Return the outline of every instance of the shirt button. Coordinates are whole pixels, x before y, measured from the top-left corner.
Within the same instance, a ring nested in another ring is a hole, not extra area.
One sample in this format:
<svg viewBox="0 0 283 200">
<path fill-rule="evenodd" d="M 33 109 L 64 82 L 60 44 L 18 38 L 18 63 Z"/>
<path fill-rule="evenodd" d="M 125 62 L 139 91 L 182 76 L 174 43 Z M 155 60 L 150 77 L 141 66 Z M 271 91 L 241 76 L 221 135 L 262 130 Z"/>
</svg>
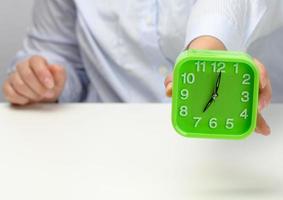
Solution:
<svg viewBox="0 0 283 200">
<path fill-rule="evenodd" d="M 159 73 L 163 76 L 165 76 L 169 74 L 169 70 L 168 67 L 164 66 L 160 66 L 159 69 Z"/>
</svg>

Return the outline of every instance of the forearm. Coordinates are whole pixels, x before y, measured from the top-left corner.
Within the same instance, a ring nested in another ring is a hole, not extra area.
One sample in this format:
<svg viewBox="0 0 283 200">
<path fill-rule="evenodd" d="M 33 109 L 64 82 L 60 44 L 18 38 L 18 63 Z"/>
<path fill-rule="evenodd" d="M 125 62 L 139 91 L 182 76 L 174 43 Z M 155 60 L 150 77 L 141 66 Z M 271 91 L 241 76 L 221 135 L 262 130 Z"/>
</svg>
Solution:
<svg viewBox="0 0 283 200">
<path fill-rule="evenodd" d="M 189 44 L 192 40 L 205 35 L 212 36 L 222 41 L 227 50 L 246 51 L 250 44 L 256 40 L 270 33 L 283 25 L 282 15 L 283 3 L 281 0 L 272 0 L 268 1 L 264 0 L 247 0 L 243 1 L 235 0 L 197 0 L 194 5 L 188 21 L 185 45 Z"/>
</svg>

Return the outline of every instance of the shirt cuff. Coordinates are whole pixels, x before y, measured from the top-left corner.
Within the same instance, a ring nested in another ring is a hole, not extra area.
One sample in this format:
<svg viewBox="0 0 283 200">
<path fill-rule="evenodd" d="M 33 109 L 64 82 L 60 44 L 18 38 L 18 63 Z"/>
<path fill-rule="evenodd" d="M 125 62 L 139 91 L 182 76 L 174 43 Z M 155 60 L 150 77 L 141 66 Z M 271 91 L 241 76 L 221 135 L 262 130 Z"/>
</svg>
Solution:
<svg viewBox="0 0 283 200">
<path fill-rule="evenodd" d="M 187 30 L 185 48 L 195 39 L 201 36 L 212 36 L 220 40 L 225 46 L 227 50 L 240 51 L 241 51 L 245 50 L 243 38 L 242 39 L 241 35 L 231 21 L 224 16 L 214 15 L 206 15 L 208 16 L 203 16 L 200 18 L 193 18 L 189 19 L 189 21 L 187 25 Z"/>
<path fill-rule="evenodd" d="M 78 70 L 80 69 L 74 70 L 70 70 L 69 65 L 69 67 L 65 67 L 65 68 L 67 75 L 67 79 L 63 90 L 61 94 L 58 99 L 58 103 L 66 103 L 81 102 L 85 101 L 85 100 L 87 96 L 87 87 L 89 83 L 89 81 L 87 75 L 86 75 L 84 70 Z"/>
</svg>

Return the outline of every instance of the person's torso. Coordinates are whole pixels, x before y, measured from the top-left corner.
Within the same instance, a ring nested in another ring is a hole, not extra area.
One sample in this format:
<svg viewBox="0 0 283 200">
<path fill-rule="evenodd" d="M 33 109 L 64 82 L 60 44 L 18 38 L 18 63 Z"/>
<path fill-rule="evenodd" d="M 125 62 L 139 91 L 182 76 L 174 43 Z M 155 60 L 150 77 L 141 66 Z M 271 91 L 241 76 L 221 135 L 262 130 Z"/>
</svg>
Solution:
<svg viewBox="0 0 283 200">
<path fill-rule="evenodd" d="M 168 73 L 172 72 L 173 66 L 176 58 L 185 46 L 186 27 L 191 10 L 196 0 L 125 0 L 121 1 L 111 0 L 97 1 L 99 0 L 74 0 L 77 8 L 77 29 L 76 29 L 81 56 L 85 69 L 90 79 L 89 92 L 87 101 L 112 102 L 166 102 L 170 100 L 165 97 L 164 87 L 163 82 Z M 262 59 L 271 75 L 274 89 L 274 101 L 283 101 L 283 92 L 281 88 L 283 69 L 280 63 L 282 57 L 279 52 L 283 51 L 281 43 L 278 38 L 274 39 L 272 35 L 263 40 L 256 41 L 251 50 L 252 55 Z M 272 44 L 272 51 L 270 51 L 270 44 Z"/>
<path fill-rule="evenodd" d="M 185 46 L 186 27 L 192 5 L 195 0 L 146 0 L 142 1 L 134 0 L 126 0 L 122 1 L 110 0 L 99 1 L 97 0 L 76 0 L 77 12 L 77 30 L 78 39 L 82 60 L 90 80 L 88 100 L 91 101 L 95 100 L 105 102 L 113 101 L 128 102 L 163 102 L 168 100 L 165 96 L 165 92 L 163 83 L 165 78 L 172 70 L 176 58 Z"/>
</svg>

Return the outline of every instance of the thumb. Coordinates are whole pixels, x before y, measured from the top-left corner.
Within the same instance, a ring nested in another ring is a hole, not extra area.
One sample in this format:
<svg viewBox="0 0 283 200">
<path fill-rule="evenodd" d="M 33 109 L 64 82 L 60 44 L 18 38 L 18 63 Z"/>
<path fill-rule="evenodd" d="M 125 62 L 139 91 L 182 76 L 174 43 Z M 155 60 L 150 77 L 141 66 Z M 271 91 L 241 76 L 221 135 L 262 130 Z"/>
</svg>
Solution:
<svg viewBox="0 0 283 200">
<path fill-rule="evenodd" d="M 63 89 L 65 84 L 66 78 L 66 73 L 65 69 L 61 66 L 59 65 L 55 65 L 55 64 L 53 65 L 49 65 L 50 72 L 52 73 L 54 79 L 55 85 L 55 89 L 60 91 L 60 93 Z"/>
</svg>

